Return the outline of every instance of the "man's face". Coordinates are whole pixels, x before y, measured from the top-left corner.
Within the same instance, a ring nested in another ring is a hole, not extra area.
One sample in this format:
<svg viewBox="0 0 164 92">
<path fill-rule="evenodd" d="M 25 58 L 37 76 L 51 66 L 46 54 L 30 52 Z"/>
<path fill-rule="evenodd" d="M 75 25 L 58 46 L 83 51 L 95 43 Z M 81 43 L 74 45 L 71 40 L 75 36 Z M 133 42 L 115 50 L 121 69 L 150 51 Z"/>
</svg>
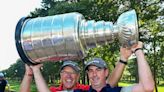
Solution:
<svg viewBox="0 0 164 92">
<path fill-rule="evenodd" d="M 78 82 L 79 76 L 80 75 L 76 72 L 75 71 L 72 67 L 68 66 L 65 66 L 60 73 L 61 79 L 62 85 L 63 83 L 63 88 L 66 89 L 70 89 L 70 90 L 74 88 L 75 87 L 77 82 Z"/>
<path fill-rule="evenodd" d="M 101 88 L 99 87 L 105 86 L 106 82 L 106 78 L 108 75 L 108 69 L 104 69 L 103 67 L 103 69 L 95 66 L 89 66 L 87 71 L 89 79 L 91 83 L 92 87 L 97 88 Z"/>
</svg>

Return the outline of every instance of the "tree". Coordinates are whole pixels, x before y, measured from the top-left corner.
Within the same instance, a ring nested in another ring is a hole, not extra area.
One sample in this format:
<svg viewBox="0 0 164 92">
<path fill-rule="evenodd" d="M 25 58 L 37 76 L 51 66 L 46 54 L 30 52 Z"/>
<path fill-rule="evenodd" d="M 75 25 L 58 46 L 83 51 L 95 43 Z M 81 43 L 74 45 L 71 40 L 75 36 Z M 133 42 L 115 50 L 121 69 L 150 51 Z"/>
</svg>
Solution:
<svg viewBox="0 0 164 92">
<path fill-rule="evenodd" d="M 16 62 L 16 63 L 13 64 L 7 69 L 3 71 L 6 73 L 6 77 L 13 79 L 18 79 L 19 80 L 23 79 L 24 72 L 25 70 L 23 61 L 20 59 L 19 58 Z"/>
<path fill-rule="evenodd" d="M 48 84 L 49 83 L 54 83 L 54 79 L 55 80 L 59 80 L 59 73 L 60 75 L 59 70 L 62 63 L 60 62 L 47 62 L 49 61 L 46 62 L 43 64 L 42 73 L 44 77 Z M 58 81 L 55 81 L 56 83 L 54 84 L 58 84 Z"/>
<path fill-rule="evenodd" d="M 39 16 L 46 16 L 60 14 L 71 12 L 78 12 L 84 15 L 85 19 L 88 20 L 97 20 L 95 21 L 102 20 L 116 22 L 117 19 L 120 14 L 128 10 L 135 9 L 137 13 L 138 16 L 139 34 L 140 35 L 139 40 L 143 41 L 146 44 L 144 48 L 145 53 L 148 61 L 151 66 L 152 72 L 153 70 L 154 80 L 158 80 L 163 78 L 161 74 L 162 73 L 164 73 L 160 70 L 163 69 L 164 55 L 163 57 L 164 38 L 163 34 L 164 26 L 164 13 L 164 9 L 161 4 L 164 2 L 161 0 L 143 0 L 145 1 L 139 0 L 79 0 L 76 2 L 70 2 L 67 0 L 57 1 L 59 0 L 43 0 L 42 5 L 43 3 L 43 8 L 36 9 L 36 11 L 32 12 L 30 16 L 34 17 Z M 117 57 L 119 56 L 119 47 L 118 40 L 114 40 L 116 41 L 111 44 L 109 44 L 102 47 L 98 47 L 87 51 L 87 55 L 85 59 L 86 60 L 87 60 L 92 57 L 101 57 L 109 63 L 110 68 L 114 67 L 115 61 L 117 61 Z M 138 72 L 136 71 L 130 72 L 131 70 L 128 71 L 133 74 L 136 74 L 133 72 Z M 129 64 L 130 66 L 134 66 L 135 65 Z M 158 92 L 157 87 L 156 88 L 156 92 Z"/>
</svg>

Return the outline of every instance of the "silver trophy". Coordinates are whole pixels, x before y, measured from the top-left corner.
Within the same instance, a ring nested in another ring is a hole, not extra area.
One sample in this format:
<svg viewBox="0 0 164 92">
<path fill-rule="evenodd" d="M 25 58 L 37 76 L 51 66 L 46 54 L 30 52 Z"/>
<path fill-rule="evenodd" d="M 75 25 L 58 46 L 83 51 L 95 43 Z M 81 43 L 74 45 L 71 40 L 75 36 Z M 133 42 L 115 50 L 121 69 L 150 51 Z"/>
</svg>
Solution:
<svg viewBox="0 0 164 92">
<path fill-rule="evenodd" d="M 125 47 L 129 47 L 138 42 L 138 29 L 137 18 L 135 10 L 131 10 L 124 13 L 120 15 L 116 23 L 114 25 L 112 22 L 106 21 L 85 20 L 82 14 L 78 13 L 69 13 L 58 15 L 44 17 L 30 18 L 21 18 L 18 23 L 16 27 L 15 37 L 17 50 L 22 60 L 26 63 L 31 64 L 35 64 L 40 63 L 45 61 L 49 61 L 72 60 L 79 60 L 85 57 L 85 51 L 89 49 L 89 48 L 93 48 L 99 45 L 103 45 L 105 44 L 112 43 L 114 39 L 119 39 L 119 42 L 121 46 Z"/>
</svg>

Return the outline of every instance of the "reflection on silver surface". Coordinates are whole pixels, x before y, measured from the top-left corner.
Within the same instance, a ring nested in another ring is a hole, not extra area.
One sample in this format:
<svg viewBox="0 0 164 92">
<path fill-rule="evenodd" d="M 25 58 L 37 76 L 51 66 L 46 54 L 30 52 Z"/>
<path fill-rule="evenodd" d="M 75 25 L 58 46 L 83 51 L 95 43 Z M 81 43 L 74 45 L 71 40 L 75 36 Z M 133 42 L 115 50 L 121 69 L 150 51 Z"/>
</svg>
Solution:
<svg viewBox="0 0 164 92">
<path fill-rule="evenodd" d="M 136 43 L 138 40 L 138 30 L 137 19 L 136 14 L 134 10 L 131 10 L 120 15 L 120 16 L 115 24 L 111 22 L 107 21 L 107 22 L 102 20 L 100 21 L 90 20 L 86 21 L 82 15 L 78 13 L 68 13 L 59 15 L 43 17 L 28 19 L 24 22 L 22 27 L 21 30 L 21 46 L 23 49 L 23 51 L 26 56 L 31 62 L 36 63 L 34 62 L 55 61 L 70 59 L 72 60 L 75 59 L 82 59 L 85 55 L 85 50 L 96 47 L 98 45 L 102 45 L 113 42 L 114 39 L 119 39 L 120 44 L 125 47 L 129 47 Z"/>
</svg>

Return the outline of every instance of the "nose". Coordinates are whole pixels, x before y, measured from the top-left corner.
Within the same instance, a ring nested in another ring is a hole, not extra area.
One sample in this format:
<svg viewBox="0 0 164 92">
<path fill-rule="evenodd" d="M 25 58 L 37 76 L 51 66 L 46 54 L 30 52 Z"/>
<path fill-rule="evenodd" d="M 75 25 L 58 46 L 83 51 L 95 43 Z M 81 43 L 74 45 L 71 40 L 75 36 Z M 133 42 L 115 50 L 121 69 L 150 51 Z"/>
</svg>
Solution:
<svg viewBox="0 0 164 92">
<path fill-rule="evenodd" d="M 69 72 L 67 72 L 66 75 L 66 77 L 70 78 L 71 77 L 71 73 Z"/>
<path fill-rule="evenodd" d="M 66 78 L 71 78 L 71 76 L 72 75 L 68 74 L 67 73 Z"/>
<path fill-rule="evenodd" d="M 97 76 L 97 71 L 93 71 L 93 76 Z"/>
</svg>

